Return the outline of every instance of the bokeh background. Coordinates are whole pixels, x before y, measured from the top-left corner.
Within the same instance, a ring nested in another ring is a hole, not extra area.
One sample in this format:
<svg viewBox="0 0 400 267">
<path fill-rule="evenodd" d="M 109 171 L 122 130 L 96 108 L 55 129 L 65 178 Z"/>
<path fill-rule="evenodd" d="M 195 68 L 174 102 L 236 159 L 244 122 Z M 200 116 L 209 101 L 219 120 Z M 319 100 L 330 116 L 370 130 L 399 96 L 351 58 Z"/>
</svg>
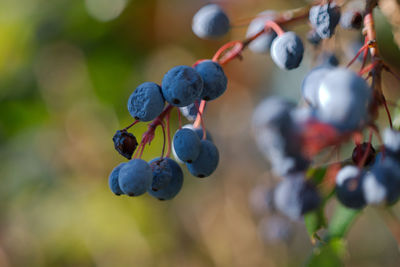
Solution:
<svg viewBox="0 0 400 267">
<path fill-rule="evenodd" d="M 303 1 L 224 0 L 219 2 L 227 11 L 236 27 L 223 40 L 207 41 L 198 39 L 191 31 L 191 17 L 206 1 L 195 0 L 0 0 L 0 258 L 0 266 L 299 266 L 308 258 L 312 245 L 302 222 L 281 221 L 285 231 L 270 222 L 279 217 L 252 210 L 248 200 L 254 189 L 271 185 L 278 180 L 268 172 L 268 164 L 261 156 L 252 138 L 251 119 L 253 108 L 266 96 L 278 93 L 299 102 L 301 79 L 315 63 L 320 50 L 308 46 L 304 61 L 299 69 L 289 72 L 278 70 L 268 57 L 245 52 L 243 61 L 234 60 L 225 68 L 229 81 L 228 90 L 222 97 L 210 103 L 205 118 L 221 156 L 220 167 L 209 179 L 196 179 L 186 172 L 183 190 L 173 201 L 161 202 L 147 195 L 135 198 L 113 196 L 108 187 L 108 175 L 115 166 L 124 160 L 113 148 L 112 135 L 133 121 L 126 109 L 127 99 L 137 85 L 145 81 L 160 82 L 165 72 L 176 65 L 192 65 L 197 59 L 210 58 L 222 43 L 245 36 L 246 27 L 236 22 L 267 9 L 283 10 L 304 5 Z M 346 261 L 347 266 L 400 266 L 400 256 L 396 243 L 376 210 L 367 208 L 350 232 Z M 382 15 L 377 13 L 378 38 L 384 57 L 395 69 L 400 67 L 400 52 L 394 42 L 390 26 Z M 327 44 L 328 50 L 335 50 L 343 65 L 354 55 L 359 33 L 339 30 L 336 37 L 337 45 Z M 384 87 L 389 99 L 395 101 L 400 94 L 399 83 L 386 74 Z M 144 154 L 144 159 L 149 160 L 161 154 L 162 137 L 158 136 Z M 146 130 L 146 123 L 134 127 L 133 132 L 138 138 Z M 308 25 L 291 27 L 304 38 Z M 172 128 L 177 129 L 176 113 L 174 113 Z"/>
</svg>

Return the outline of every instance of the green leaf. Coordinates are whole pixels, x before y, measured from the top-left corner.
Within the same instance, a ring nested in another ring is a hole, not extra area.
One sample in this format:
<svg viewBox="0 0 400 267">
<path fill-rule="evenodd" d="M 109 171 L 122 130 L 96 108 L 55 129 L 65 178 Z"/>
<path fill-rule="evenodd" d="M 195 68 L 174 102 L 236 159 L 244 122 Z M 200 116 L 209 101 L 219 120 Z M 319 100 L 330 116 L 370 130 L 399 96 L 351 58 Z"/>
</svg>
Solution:
<svg viewBox="0 0 400 267">
<path fill-rule="evenodd" d="M 322 246 L 314 248 L 313 252 L 305 266 L 314 267 L 333 267 L 344 266 L 343 259 L 345 255 L 346 249 L 346 243 L 344 239 L 339 238 L 335 238 L 326 243 Z"/>
<path fill-rule="evenodd" d="M 330 221 L 328 228 L 327 238 L 329 239 L 334 238 L 340 238 L 344 237 L 347 233 L 358 214 L 360 214 L 360 210 L 350 209 L 345 207 L 339 203 L 338 204 L 335 211 L 335 212 Z"/>
<path fill-rule="evenodd" d="M 306 176 L 316 185 L 318 185 L 323 182 L 324 177 L 326 173 L 327 169 L 326 167 L 321 167 L 323 168 L 311 168 L 307 171 L 307 175 Z"/>
<path fill-rule="evenodd" d="M 326 219 L 324 213 L 324 206 L 326 205 L 321 205 L 321 206 L 318 210 L 305 214 L 304 217 L 305 225 L 308 232 L 313 243 L 314 241 L 315 243 L 315 239 L 320 239 L 318 235 L 317 236 L 317 231 L 321 229 L 326 227 Z"/>
</svg>

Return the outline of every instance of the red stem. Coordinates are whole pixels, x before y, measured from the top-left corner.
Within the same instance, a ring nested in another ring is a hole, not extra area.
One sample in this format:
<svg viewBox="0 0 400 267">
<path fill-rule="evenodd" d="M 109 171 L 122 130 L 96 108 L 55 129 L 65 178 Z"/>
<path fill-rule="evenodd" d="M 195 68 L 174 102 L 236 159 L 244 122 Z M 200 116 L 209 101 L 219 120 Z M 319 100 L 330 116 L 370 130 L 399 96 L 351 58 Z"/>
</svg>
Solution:
<svg viewBox="0 0 400 267">
<path fill-rule="evenodd" d="M 169 112 L 166 116 L 167 126 L 167 133 L 168 145 L 168 149 L 166 155 L 166 157 L 170 157 L 172 146 L 171 142 L 170 125 L 170 115 Z"/>
<path fill-rule="evenodd" d="M 271 29 L 275 31 L 278 36 L 280 36 L 284 34 L 285 32 L 276 22 L 272 21 L 267 21 L 265 24 L 265 31 L 270 28 Z"/>
</svg>

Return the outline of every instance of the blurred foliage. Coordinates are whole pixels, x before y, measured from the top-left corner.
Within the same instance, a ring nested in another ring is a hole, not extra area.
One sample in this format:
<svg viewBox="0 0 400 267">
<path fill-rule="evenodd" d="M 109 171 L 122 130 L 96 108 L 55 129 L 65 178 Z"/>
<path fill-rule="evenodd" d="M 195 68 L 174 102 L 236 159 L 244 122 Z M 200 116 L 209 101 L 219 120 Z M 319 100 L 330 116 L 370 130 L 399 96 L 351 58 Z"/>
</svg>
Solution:
<svg viewBox="0 0 400 267">
<path fill-rule="evenodd" d="M 252 109 L 261 98 L 274 91 L 293 96 L 298 94 L 302 78 L 312 64 L 308 58 L 300 69 L 288 74 L 273 67 L 270 59 L 246 53 L 244 62 L 234 61 L 226 70 L 229 80 L 229 90 L 221 99 L 210 105 L 207 114 L 207 125 L 215 138 L 221 153 L 221 164 L 215 176 L 203 181 L 186 174 L 184 187 L 180 195 L 172 202 L 160 202 L 148 196 L 133 198 L 113 196 L 108 187 L 108 173 L 123 159 L 113 150 L 112 137 L 116 130 L 126 126 L 132 121 L 126 109 L 126 100 L 137 84 L 147 80 L 159 82 L 166 71 L 176 64 L 192 64 L 196 59 L 210 57 L 217 48 L 227 40 L 244 37 L 245 28 L 236 26 L 226 39 L 218 41 L 201 41 L 190 32 L 191 15 L 206 1 L 162 0 L 145 1 L 133 0 L 2 0 L 0 6 L 0 174 L 2 184 L 0 191 L 0 266 L 297 266 L 306 259 L 311 246 L 302 222 L 298 224 L 296 237 L 289 243 L 264 244 L 257 233 L 257 227 L 247 206 L 248 191 L 257 183 L 273 180 L 260 156 L 249 132 Z M 350 242 L 355 249 L 349 263 L 356 267 L 364 259 L 377 266 L 388 258 L 394 263 L 400 263 L 395 244 L 387 232 L 370 233 L 384 250 L 376 255 L 365 249 L 366 245 L 375 247 L 356 234 L 375 226 L 368 219 L 359 224 Z M 233 1 L 220 1 L 234 19 L 249 17 L 267 8 L 283 10 L 303 5 L 298 1 Z M 162 138 L 156 138 L 143 155 L 148 160 L 160 154 Z M 391 32 L 383 26 L 381 34 L 383 48 L 392 47 Z M 399 67 L 400 54 L 396 51 L 388 57 L 393 67 Z M 339 241 L 334 242 L 321 255 L 341 251 Z M 146 123 L 134 128 L 137 138 L 146 130 Z M 307 46 L 307 55 L 310 59 L 313 49 Z M 394 80 L 389 80 L 388 87 L 399 84 Z M 306 26 L 296 28 L 304 35 Z M 348 60 L 344 54 L 339 55 L 342 61 Z M 177 126 L 175 114 L 173 128 Z"/>
</svg>

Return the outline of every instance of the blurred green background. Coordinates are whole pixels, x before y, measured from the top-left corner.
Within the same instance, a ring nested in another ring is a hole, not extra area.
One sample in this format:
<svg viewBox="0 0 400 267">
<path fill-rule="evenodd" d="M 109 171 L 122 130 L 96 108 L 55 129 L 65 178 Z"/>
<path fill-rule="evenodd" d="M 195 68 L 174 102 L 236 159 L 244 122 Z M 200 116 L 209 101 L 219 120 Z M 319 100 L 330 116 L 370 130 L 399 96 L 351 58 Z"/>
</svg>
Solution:
<svg viewBox="0 0 400 267">
<path fill-rule="evenodd" d="M 253 108 L 265 96 L 277 92 L 299 101 L 301 79 L 312 65 L 315 52 L 309 45 L 302 67 L 292 72 L 284 72 L 271 65 L 271 58 L 244 52 L 244 61 L 235 60 L 225 68 L 229 81 L 229 88 L 224 96 L 210 103 L 206 116 L 206 125 L 213 135 L 221 155 L 220 165 L 216 173 L 207 179 L 198 180 L 186 173 L 183 190 L 173 201 L 161 202 L 148 196 L 133 198 L 113 196 L 108 187 L 108 176 L 113 167 L 124 160 L 113 148 L 112 135 L 133 121 L 126 109 L 127 99 L 136 86 L 145 81 L 160 82 L 165 72 L 176 65 L 193 64 L 197 59 L 210 58 L 220 45 L 232 39 L 243 38 L 246 27 L 236 26 L 224 40 L 212 41 L 199 40 L 191 31 L 191 17 L 206 1 L 183 0 L 0 0 L 0 266 L 299 266 L 309 255 L 311 245 L 302 222 L 293 224 L 294 237 L 287 241 L 265 241 L 261 235 L 257 218 L 249 209 L 248 194 L 255 185 L 273 184 L 274 179 L 268 172 L 268 164 L 261 158 L 251 136 L 250 122 Z M 400 257 L 396 244 L 377 213 L 369 207 L 350 233 L 347 262 L 349 266 L 400 266 Z M 233 21 L 253 16 L 265 9 L 280 10 L 302 6 L 303 1 L 220 0 Z M 393 44 L 390 26 L 381 18 L 377 23 L 384 53 L 395 68 L 400 61 L 399 49 Z M 159 135 L 145 152 L 144 159 L 149 160 L 161 153 L 162 139 Z M 399 84 L 388 75 L 386 86 L 390 100 L 399 96 Z M 338 32 L 339 43 L 357 39 L 357 33 Z M 147 126 L 143 123 L 132 130 L 139 138 Z M 343 62 L 348 62 L 342 46 L 337 47 L 338 55 Z M 304 37 L 308 25 L 293 28 Z M 173 129 L 177 128 L 176 113 L 174 113 Z"/>
</svg>

